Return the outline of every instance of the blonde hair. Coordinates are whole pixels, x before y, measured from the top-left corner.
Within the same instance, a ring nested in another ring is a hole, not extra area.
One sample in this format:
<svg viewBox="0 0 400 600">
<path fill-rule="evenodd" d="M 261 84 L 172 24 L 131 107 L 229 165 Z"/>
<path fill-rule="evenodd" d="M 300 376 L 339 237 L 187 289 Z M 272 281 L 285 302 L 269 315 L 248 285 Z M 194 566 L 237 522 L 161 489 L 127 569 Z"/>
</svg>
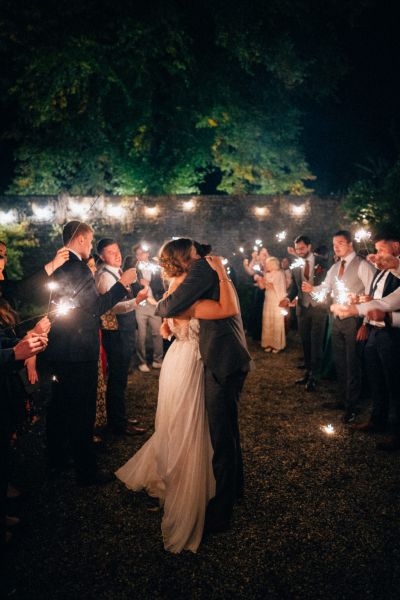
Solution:
<svg viewBox="0 0 400 600">
<path fill-rule="evenodd" d="M 274 257 L 268 257 L 265 261 L 265 265 L 267 268 L 268 263 L 273 264 L 277 267 L 276 270 L 280 270 L 280 262 L 278 258 Z"/>
<path fill-rule="evenodd" d="M 163 269 L 164 275 L 168 278 L 179 276 L 188 271 L 191 260 L 191 251 L 193 244 L 192 240 L 185 238 L 180 238 L 178 239 L 167 242 L 161 249 L 159 253 L 159 262 Z"/>
</svg>

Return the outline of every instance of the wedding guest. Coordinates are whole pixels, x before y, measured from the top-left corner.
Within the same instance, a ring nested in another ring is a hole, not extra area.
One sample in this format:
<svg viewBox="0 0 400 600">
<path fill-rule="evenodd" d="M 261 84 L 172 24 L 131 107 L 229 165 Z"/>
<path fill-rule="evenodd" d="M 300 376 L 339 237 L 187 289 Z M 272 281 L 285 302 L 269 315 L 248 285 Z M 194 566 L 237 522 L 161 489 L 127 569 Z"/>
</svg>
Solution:
<svg viewBox="0 0 400 600">
<path fill-rule="evenodd" d="M 26 301 L 33 302 L 31 300 L 42 301 L 46 290 L 45 286 L 49 283 L 51 275 L 68 260 L 68 250 L 65 248 L 58 249 L 53 259 L 37 272 L 20 280 L 10 280 L 5 274 L 5 269 L 7 265 L 7 247 L 4 242 L 0 242 L 0 296 L 4 297 L 11 305 L 14 309 L 19 302 Z"/>
<path fill-rule="evenodd" d="M 243 264 L 244 269 L 248 275 L 252 278 L 253 288 L 252 298 L 247 323 L 247 331 L 254 341 L 261 341 L 262 323 L 262 318 L 265 295 L 265 287 L 263 286 L 264 268 L 265 259 L 269 256 L 267 248 L 263 248 L 259 251 L 253 251 L 250 259 L 244 259 Z"/>
<path fill-rule="evenodd" d="M 265 268 L 264 283 L 266 290 L 263 312 L 262 333 L 261 345 L 266 352 L 278 353 L 285 348 L 286 344 L 284 317 L 282 310 L 279 305 L 282 300 L 286 295 L 286 279 L 278 259 L 274 257 L 268 257 L 265 261 Z"/>
<path fill-rule="evenodd" d="M 303 290 L 302 285 L 304 281 L 312 286 L 320 284 L 326 276 L 327 270 L 326 261 L 317 257 L 313 254 L 311 241 L 308 236 L 300 235 L 294 241 L 294 247 L 297 257 L 303 260 L 303 265 L 291 270 L 291 281 L 287 296 L 281 303 L 281 307 L 288 307 L 290 302 L 297 297 L 296 312 L 299 332 L 303 347 L 305 370 L 304 376 L 296 381 L 296 384 L 305 385 L 306 391 L 311 392 L 316 390 L 317 383 L 321 375 L 321 369 L 323 353 L 323 349 L 327 318 L 327 303 L 315 300 L 310 294 Z"/>
<path fill-rule="evenodd" d="M 144 433 L 145 429 L 129 422 L 126 415 L 125 397 L 130 361 L 135 348 L 135 339 L 136 325 L 135 308 L 137 308 L 137 302 L 143 301 L 147 296 L 147 289 L 139 292 L 138 299 L 134 298 L 130 289 L 123 301 L 118 302 L 105 314 L 101 316 L 102 339 L 107 358 L 108 373 L 106 397 L 107 415 L 107 430 L 116 435 L 135 435 Z M 96 287 L 100 294 L 107 293 L 120 278 L 122 274 L 122 254 L 116 241 L 111 238 L 103 238 L 97 245 L 97 252 L 103 262 L 96 273 Z"/>
<path fill-rule="evenodd" d="M 66 299 L 73 303 L 73 309 L 66 315 L 55 318 L 50 332 L 47 356 L 54 376 L 52 397 L 47 410 L 47 437 L 49 466 L 55 474 L 67 468 L 71 451 L 76 473 L 77 483 L 82 486 L 106 483 L 112 479 L 112 473 L 98 469 L 92 441 L 95 418 L 99 351 L 99 317 L 125 297 L 129 286 L 136 277 L 136 273 L 132 270 L 125 272 L 107 293 L 102 295 L 98 293 L 93 276 L 85 261 L 89 258 L 92 246 L 93 231 L 90 226 L 79 221 L 71 221 L 63 227 L 63 241 L 69 251 L 69 260 L 55 274 L 53 278 L 59 287 L 54 294 L 54 299 L 58 302 Z"/>
<path fill-rule="evenodd" d="M 325 404 L 325 408 L 344 409 L 342 420 L 346 424 L 354 422 L 357 414 L 361 389 L 361 360 L 360 351 L 357 344 L 357 334 L 359 322 L 357 318 L 352 317 L 342 320 L 336 317 L 333 322 L 332 333 L 332 342 L 335 365 L 339 383 L 341 398 L 338 402 Z M 335 254 L 339 259 L 329 270 L 322 285 L 314 286 L 309 282 L 303 281 L 302 286 L 302 291 L 308 293 L 325 290 L 327 294 L 333 293 L 338 298 L 342 287 L 346 294 L 360 295 L 369 290 L 375 271 L 374 267 L 364 259 L 355 253 L 350 232 L 345 230 L 338 230 L 333 237 L 333 249 Z"/>
<path fill-rule="evenodd" d="M 160 334 L 160 329 L 162 322 L 161 318 L 155 314 L 157 302 L 161 299 L 165 291 L 161 276 L 161 272 L 158 266 L 155 262 L 150 260 L 150 254 L 148 248 L 140 244 L 136 244 L 133 248 L 137 261 L 137 275 L 139 283 L 149 289 L 147 298 L 138 303 L 136 310 L 136 318 L 138 330 L 137 335 L 137 354 L 139 361 L 138 369 L 142 372 L 150 372 L 150 368 L 147 364 L 146 345 L 147 327 L 150 326 L 152 334 L 153 354 L 152 367 L 160 370 L 163 357 L 163 340 Z"/>
<path fill-rule="evenodd" d="M 358 333 L 359 338 L 366 340 L 364 355 L 372 399 L 372 412 L 368 422 L 357 424 L 353 424 L 352 428 L 359 431 L 370 432 L 384 431 L 388 426 L 393 439 L 386 442 L 387 448 L 381 444 L 382 449 L 400 449 L 400 404 L 398 394 L 398 356 L 400 356 L 400 329 L 385 324 L 366 317 Z M 363 300 L 367 301 L 385 298 L 400 287 L 400 279 L 396 277 L 388 270 L 377 270 L 368 294 Z M 376 257 L 389 254 L 397 258 L 400 253 L 399 237 L 394 232 L 383 231 L 375 235 Z"/>
</svg>

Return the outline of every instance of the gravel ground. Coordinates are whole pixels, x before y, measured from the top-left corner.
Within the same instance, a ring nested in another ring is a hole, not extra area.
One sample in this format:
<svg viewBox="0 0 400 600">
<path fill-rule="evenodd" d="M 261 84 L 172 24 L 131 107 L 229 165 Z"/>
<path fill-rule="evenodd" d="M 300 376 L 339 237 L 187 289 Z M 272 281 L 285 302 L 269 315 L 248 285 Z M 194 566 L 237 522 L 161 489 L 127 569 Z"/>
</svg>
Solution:
<svg viewBox="0 0 400 600">
<path fill-rule="evenodd" d="M 381 454 L 375 451 L 375 436 L 352 432 L 339 424 L 339 414 L 321 408 L 321 402 L 334 399 L 335 384 L 325 381 L 316 394 L 307 394 L 292 382 L 302 373 L 295 368 L 300 354 L 298 343 L 292 333 L 288 349 L 279 355 L 264 354 L 255 344 L 250 344 L 257 368 L 248 376 L 241 404 L 241 426 L 247 486 L 245 499 L 236 507 L 232 531 L 207 539 L 196 554 L 171 555 L 163 550 L 160 531 L 161 512 L 150 511 L 144 494 L 132 494 L 116 481 L 103 488 L 78 489 L 74 484 L 72 474 L 56 481 L 47 481 L 45 473 L 40 426 L 21 441 L 22 467 L 17 468 L 17 481 L 28 493 L 21 510 L 25 523 L 9 550 L 11 578 L 17 583 L 13 599 L 143 599 L 302 598 L 400 598 L 399 481 L 399 454 Z M 140 415 L 151 434 L 157 398 L 157 375 L 135 372 L 130 379 L 129 394 L 130 414 Z M 114 470 L 144 443 L 142 437 L 113 442 L 103 456 L 103 464 Z M 330 422 L 338 429 L 330 438 L 319 427 Z"/>
</svg>

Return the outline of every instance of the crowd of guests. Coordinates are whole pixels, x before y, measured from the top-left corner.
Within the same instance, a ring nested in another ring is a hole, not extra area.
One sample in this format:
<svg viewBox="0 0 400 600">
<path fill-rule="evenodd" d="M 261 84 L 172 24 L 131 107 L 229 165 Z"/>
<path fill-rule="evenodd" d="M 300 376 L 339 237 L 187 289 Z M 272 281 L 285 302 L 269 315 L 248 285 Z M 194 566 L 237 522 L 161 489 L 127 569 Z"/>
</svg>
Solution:
<svg viewBox="0 0 400 600">
<path fill-rule="evenodd" d="M 400 400 L 398 392 L 396 369 L 397 360 L 400 355 L 400 236 L 387 228 L 376 233 L 374 240 L 375 254 L 356 253 L 350 231 L 338 230 L 333 236 L 332 244 L 333 256 L 330 262 L 328 249 L 323 245 L 314 251 L 309 236 L 299 235 L 294 241 L 294 246 L 287 249 L 292 265 L 286 256 L 281 260 L 270 256 L 266 247 L 252 253 L 251 259 L 244 259 L 244 268 L 253 280 L 254 290 L 248 321 L 248 333 L 256 340 L 261 340 L 261 345 L 266 352 L 278 353 L 286 347 L 285 325 L 294 309 L 304 357 L 304 375 L 294 383 L 304 385 L 306 392 L 314 392 L 324 374 L 327 358 L 332 356 L 337 380 L 337 403 L 327 403 L 323 407 L 342 411 L 342 421 L 353 429 L 365 432 L 387 432 L 389 437 L 376 445 L 380 449 L 390 451 L 400 449 Z M 372 411 L 368 422 L 358 422 L 363 389 L 372 398 Z"/>
<path fill-rule="evenodd" d="M 126 415 L 125 395 L 129 372 L 134 367 L 144 374 L 160 369 L 168 343 L 159 335 L 162 321 L 154 309 L 166 290 L 160 268 L 145 245 L 136 244 L 124 261 L 117 240 L 105 237 L 97 243 L 93 259 L 93 229 L 81 221 L 71 221 L 63 227 L 63 246 L 40 271 L 21 281 L 7 279 L 7 245 L 0 241 L 0 536 L 4 542 L 10 538 L 10 528 L 18 523 L 18 518 L 7 514 L 10 498 L 20 493 L 11 484 L 9 457 L 10 444 L 24 419 L 28 398 L 39 382 L 38 370 L 47 373 L 52 390 L 46 408 L 46 445 L 49 477 L 56 477 L 67 469 L 74 468 L 77 485 L 99 485 L 112 480 L 113 474 L 99 467 L 96 445 L 123 435 L 142 435 L 145 431 L 136 415 Z M 355 252 L 351 234 L 343 229 L 333 234 L 333 259 L 325 246 L 314 250 L 307 235 L 299 235 L 285 257 L 278 259 L 262 248 L 242 263 L 254 286 L 247 331 L 268 353 L 275 354 L 284 350 L 288 332 L 296 322 L 304 353 L 304 375 L 294 383 L 313 393 L 323 376 L 326 359 L 331 347 L 338 383 L 338 401 L 327 408 L 342 410 L 342 421 L 357 430 L 367 432 L 389 432 L 389 438 L 377 446 L 385 450 L 400 450 L 400 402 L 397 391 L 396 364 L 400 348 L 400 239 L 394 232 L 382 231 L 374 239 L 376 253 L 365 258 Z M 20 321 L 18 308 L 44 295 L 48 307 L 41 319 Z M 358 422 L 363 379 L 367 378 L 372 399 L 372 411 L 368 422 Z M 26 381 L 20 378 L 25 369 Z"/>
</svg>

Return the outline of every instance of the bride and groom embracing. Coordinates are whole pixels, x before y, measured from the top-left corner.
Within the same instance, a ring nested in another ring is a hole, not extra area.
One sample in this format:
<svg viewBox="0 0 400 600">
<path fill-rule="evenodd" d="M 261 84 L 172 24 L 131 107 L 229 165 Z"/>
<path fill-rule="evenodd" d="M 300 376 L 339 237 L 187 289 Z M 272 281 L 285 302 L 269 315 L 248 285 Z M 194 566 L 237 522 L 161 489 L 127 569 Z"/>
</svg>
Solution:
<svg viewBox="0 0 400 600">
<path fill-rule="evenodd" d="M 229 528 L 234 502 L 243 495 L 243 470 L 238 423 L 238 401 L 251 361 L 247 348 L 236 291 L 219 258 L 205 255 L 211 249 L 185 238 L 181 238 L 166 243 L 160 251 L 160 263 L 171 282 L 165 298 L 158 303 L 157 314 L 164 318 L 163 331 L 166 337 L 172 333 L 175 338 L 164 359 L 160 375 L 158 401 L 154 434 L 134 456 L 116 472 L 117 477 L 129 488 L 135 491 L 145 489 L 149 495 L 158 498 L 163 508 L 162 531 L 165 549 L 177 553 L 184 549 L 196 552 L 204 533 L 216 533 Z"/>
</svg>

